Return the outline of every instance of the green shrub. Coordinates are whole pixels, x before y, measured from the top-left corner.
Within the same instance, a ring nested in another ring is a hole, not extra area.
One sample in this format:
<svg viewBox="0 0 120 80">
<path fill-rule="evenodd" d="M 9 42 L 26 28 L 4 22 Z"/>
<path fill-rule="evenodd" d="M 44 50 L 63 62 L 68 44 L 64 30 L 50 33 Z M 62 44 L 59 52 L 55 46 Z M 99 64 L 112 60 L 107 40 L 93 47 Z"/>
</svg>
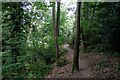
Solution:
<svg viewBox="0 0 120 80">
<path fill-rule="evenodd" d="M 67 61 L 67 60 L 64 59 L 66 58 L 61 58 L 56 62 L 57 64 L 57 66 L 61 67 L 65 65 L 66 65 Z"/>
<path fill-rule="evenodd" d="M 97 63 L 100 67 L 106 68 L 104 67 L 109 67 L 109 63 L 107 61 L 103 60 Z"/>
</svg>

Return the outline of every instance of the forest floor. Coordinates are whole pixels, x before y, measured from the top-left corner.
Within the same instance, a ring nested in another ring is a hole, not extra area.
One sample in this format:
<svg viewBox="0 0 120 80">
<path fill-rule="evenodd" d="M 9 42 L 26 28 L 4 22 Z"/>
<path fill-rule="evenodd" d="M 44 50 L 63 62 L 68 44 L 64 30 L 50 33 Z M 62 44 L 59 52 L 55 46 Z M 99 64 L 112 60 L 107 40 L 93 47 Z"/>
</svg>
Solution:
<svg viewBox="0 0 120 80">
<path fill-rule="evenodd" d="M 69 48 L 69 45 L 65 44 L 64 46 L 63 44 L 63 48 L 67 50 L 66 54 L 63 56 L 66 58 L 67 62 L 67 64 L 66 64 L 61 67 L 59 67 L 55 64 L 52 65 L 52 69 L 53 68 L 45 78 L 104 78 L 108 77 L 107 78 L 111 77 L 114 78 L 119 77 L 118 66 L 118 60 L 120 60 L 120 59 L 109 57 L 111 56 L 106 57 L 102 55 L 97 54 L 95 51 L 94 51 L 90 53 L 84 54 L 86 53 L 80 52 L 79 64 L 79 68 L 80 67 L 78 72 L 71 74 L 72 65 L 73 57 L 73 49 Z"/>
<path fill-rule="evenodd" d="M 79 64 L 80 68 L 79 72 L 77 72 L 73 74 L 71 74 L 72 63 L 73 57 L 73 49 L 70 49 L 68 46 L 70 45 L 63 45 L 64 48 L 68 51 L 66 55 L 65 56 L 68 62 L 69 63 L 61 67 L 54 66 L 53 70 L 49 73 L 49 76 L 48 74 L 46 78 L 91 78 L 93 75 L 93 71 L 91 69 L 89 60 L 85 59 L 81 59 L 81 57 L 79 61 L 80 63 Z"/>
</svg>

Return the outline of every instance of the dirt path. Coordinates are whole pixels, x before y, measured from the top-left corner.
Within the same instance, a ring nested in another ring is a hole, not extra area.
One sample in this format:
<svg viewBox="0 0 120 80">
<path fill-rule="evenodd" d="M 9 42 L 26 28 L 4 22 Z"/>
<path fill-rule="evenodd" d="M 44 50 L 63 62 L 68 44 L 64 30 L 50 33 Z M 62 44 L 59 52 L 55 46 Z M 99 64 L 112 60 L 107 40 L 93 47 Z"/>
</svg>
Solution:
<svg viewBox="0 0 120 80">
<path fill-rule="evenodd" d="M 73 74 L 69 73 L 71 72 L 72 65 L 73 55 L 73 50 L 68 47 L 70 45 L 65 44 L 67 45 L 63 45 L 63 46 L 68 52 L 65 56 L 68 61 L 68 64 L 64 65 L 66 66 L 60 67 L 54 67 L 53 69 L 46 78 L 92 78 L 92 73 L 93 75 L 92 71 L 93 72 L 90 67 L 90 63 L 89 60 L 85 59 L 80 59 L 80 64 L 79 62 L 80 68 L 79 72 L 77 72 Z"/>
</svg>

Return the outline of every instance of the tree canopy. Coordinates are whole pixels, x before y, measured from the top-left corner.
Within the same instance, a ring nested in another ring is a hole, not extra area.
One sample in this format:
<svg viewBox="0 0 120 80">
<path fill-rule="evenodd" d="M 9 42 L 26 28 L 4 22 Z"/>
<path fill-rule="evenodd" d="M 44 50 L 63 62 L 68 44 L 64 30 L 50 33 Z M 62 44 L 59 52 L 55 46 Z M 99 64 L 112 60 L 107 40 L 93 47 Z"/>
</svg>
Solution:
<svg viewBox="0 0 120 80">
<path fill-rule="evenodd" d="M 59 2 L 49 2 L 51 3 L 43 2 L 2 2 L 2 9 L 0 12 L 0 14 L 2 14 L 2 47 L 1 46 L 2 52 L 2 77 L 3 79 L 12 78 L 30 78 L 28 79 L 37 78 L 41 78 L 45 77 L 48 73 L 48 72 L 52 70 L 52 65 L 56 62 L 58 66 L 63 64 L 65 61 L 61 57 L 64 53 L 65 55 L 65 50 L 61 46 L 65 44 L 69 44 L 71 48 L 72 48 L 74 44 L 79 48 L 74 48 L 74 50 L 79 52 L 80 50 L 80 54 L 81 56 L 81 51 L 84 49 L 84 53 L 91 52 L 94 48 L 97 52 L 106 54 L 111 56 L 118 57 L 119 57 L 120 49 L 120 2 L 81 2 L 81 4 L 77 13 L 76 9 L 77 5 L 73 2 L 69 3 L 66 8 L 65 3 Z M 58 44 L 60 60 L 56 61 L 56 49 L 55 45 Z M 76 36 L 75 38 L 76 32 L 76 31 L 81 33 Z M 82 41 L 85 48 L 81 48 L 81 47 Z M 75 43 L 76 42 L 76 38 L 78 39 L 77 43 Z M 78 26 L 79 24 L 80 28 L 76 26 Z M 75 14 L 78 13 L 79 15 Z"/>
</svg>

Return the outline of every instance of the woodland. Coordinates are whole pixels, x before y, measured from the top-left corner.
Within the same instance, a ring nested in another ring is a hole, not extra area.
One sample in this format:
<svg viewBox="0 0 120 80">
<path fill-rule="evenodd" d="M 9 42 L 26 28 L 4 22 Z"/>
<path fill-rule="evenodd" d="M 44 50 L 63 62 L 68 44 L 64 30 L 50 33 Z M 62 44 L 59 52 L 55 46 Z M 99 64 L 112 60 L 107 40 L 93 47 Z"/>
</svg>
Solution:
<svg viewBox="0 0 120 80">
<path fill-rule="evenodd" d="M 2 18 L 2 24 L 0 24 L 1 34 L 1 43 L 2 43 L 0 56 L 2 61 L 2 67 L 1 65 L 2 75 L 1 80 L 22 80 L 26 79 L 31 80 L 38 79 L 36 80 L 51 78 L 61 78 L 59 79 L 66 78 L 116 78 L 114 79 L 120 78 L 120 63 L 119 65 L 120 59 L 120 2 L 78 2 L 70 1 L 72 2 L 66 1 L 61 0 L 61 1 L 58 0 L 54 2 L 1 2 L 2 6 L 1 7 L 0 14 Z"/>
</svg>

